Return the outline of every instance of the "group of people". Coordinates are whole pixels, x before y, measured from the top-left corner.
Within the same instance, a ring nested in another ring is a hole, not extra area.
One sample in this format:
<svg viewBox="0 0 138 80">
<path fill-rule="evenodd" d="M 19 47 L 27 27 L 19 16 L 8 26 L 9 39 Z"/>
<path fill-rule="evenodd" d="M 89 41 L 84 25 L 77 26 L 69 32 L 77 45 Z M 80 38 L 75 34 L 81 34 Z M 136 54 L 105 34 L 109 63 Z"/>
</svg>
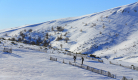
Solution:
<svg viewBox="0 0 138 80">
<path fill-rule="evenodd" d="M 76 56 L 74 56 L 73 58 L 74 60 L 74 64 L 76 61 Z M 82 56 L 81 61 L 82 59 L 82 63 L 83 65 L 84 58 Z"/>
</svg>

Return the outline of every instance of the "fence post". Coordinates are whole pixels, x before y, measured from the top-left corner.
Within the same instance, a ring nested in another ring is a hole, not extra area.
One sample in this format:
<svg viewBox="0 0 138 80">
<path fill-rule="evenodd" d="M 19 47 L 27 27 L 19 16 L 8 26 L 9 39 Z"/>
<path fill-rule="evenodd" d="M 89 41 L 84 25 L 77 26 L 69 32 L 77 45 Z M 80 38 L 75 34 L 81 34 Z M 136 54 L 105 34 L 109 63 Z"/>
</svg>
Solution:
<svg viewBox="0 0 138 80">
<path fill-rule="evenodd" d="M 110 72 L 108 72 L 108 77 L 111 77 Z"/>
<path fill-rule="evenodd" d="M 100 74 L 102 74 L 102 70 L 100 70 Z"/>
<path fill-rule="evenodd" d="M 63 62 L 64 64 L 64 60 L 63 58 Z"/>
<path fill-rule="evenodd" d="M 131 69 L 135 70 L 134 69 L 134 65 L 131 65 Z"/>
<path fill-rule="evenodd" d="M 103 74 L 103 70 L 101 68 L 101 74 Z"/>
<path fill-rule="evenodd" d="M 126 77 L 123 76 L 122 80 L 126 80 Z"/>
<path fill-rule="evenodd" d="M 111 61 L 108 62 L 111 64 Z"/>
<path fill-rule="evenodd" d="M 103 59 L 102 62 L 103 64 Z"/>
<path fill-rule="evenodd" d="M 87 66 L 87 71 L 89 67 L 90 66 Z"/>
<path fill-rule="evenodd" d="M 93 68 L 91 70 L 93 73 Z"/>
<path fill-rule="evenodd" d="M 69 63 L 71 66 L 70 60 Z"/>
<path fill-rule="evenodd" d="M 114 75 L 115 80 L 116 79 L 116 75 Z"/>
</svg>

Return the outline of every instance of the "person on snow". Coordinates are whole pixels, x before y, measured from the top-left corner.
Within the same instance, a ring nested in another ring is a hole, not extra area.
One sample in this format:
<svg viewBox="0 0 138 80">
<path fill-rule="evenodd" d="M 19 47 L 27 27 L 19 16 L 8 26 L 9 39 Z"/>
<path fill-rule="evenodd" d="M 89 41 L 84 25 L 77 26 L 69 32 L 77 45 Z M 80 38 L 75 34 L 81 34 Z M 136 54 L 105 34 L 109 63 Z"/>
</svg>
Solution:
<svg viewBox="0 0 138 80">
<path fill-rule="evenodd" d="M 82 59 L 82 63 L 83 65 L 84 58 L 82 56 L 81 61 Z"/>
<path fill-rule="evenodd" d="M 74 64 L 76 61 L 76 56 L 74 56 L 73 58 L 74 60 Z"/>
</svg>

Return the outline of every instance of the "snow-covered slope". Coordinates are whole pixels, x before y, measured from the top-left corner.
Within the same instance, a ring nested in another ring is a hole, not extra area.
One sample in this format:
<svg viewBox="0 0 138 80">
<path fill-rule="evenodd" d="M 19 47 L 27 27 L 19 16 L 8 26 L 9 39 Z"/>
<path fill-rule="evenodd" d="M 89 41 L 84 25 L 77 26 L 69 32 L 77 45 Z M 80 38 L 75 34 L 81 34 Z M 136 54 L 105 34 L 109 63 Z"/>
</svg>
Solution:
<svg viewBox="0 0 138 80">
<path fill-rule="evenodd" d="M 12 42 L 7 40 L 3 40 L 0 44 L 0 65 L 1 63 L 0 70 L 0 80 L 122 80 L 123 76 L 130 80 L 130 79 L 137 80 L 138 78 L 137 73 L 138 75 L 138 71 L 115 65 L 109 64 L 109 62 L 108 60 L 104 60 L 104 63 L 99 62 L 94 60 L 84 58 L 84 64 L 81 66 L 88 66 L 93 67 L 96 69 L 101 69 L 105 71 L 108 71 L 113 74 L 116 75 L 116 78 L 111 78 L 107 76 L 95 73 L 96 72 L 90 71 L 89 71 L 86 69 L 70 65 L 69 62 L 74 62 L 73 57 L 65 54 L 68 52 L 64 51 L 52 49 L 48 49 L 50 48 L 45 49 L 45 47 L 38 46 L 34 45 L 30 45 L 21 43 L 17 43 L 17 45 L 14 45 L 10 43 Z M 12 48 L 12 53 L 3 52 L 3 50 L 4 46 L 7 47 Z M 81 64 L 81 57 L 78 57 L 77 55 L 76 61 L 77 62 L 72 64 Z M 57 61 L 54 61 L 50 60 L 50 57 L 57 58 Z M 131 63 L 123 63 L 123 65 L 127 65 L 127 66 L 131 65 Z M 102 74 L 106 74 L 108 73 L 102 72 Z M 137 66 L 138 64 L 133 64 L 133 65 Z M 63 59 L 64 61 L 66 63 L 63 63 Z"/>
<path fill-rule="evenodd" d="M 60 62 L 54 62 L 49 60 L 49 59 L 52 54 L 49 53 L 53 50 L 48 49 L 47 53 L 41 52 L 35 50 L 31 50 L 22 48 L 18 48 L 19 45 L 15 46 L 16 45 L 10 45 L 10 42 L 5 42 L 5 46 L 13 47 L 12 48 L 13 52 L 12 53 L 2 52 L 3 48 L 3 46 L 4 45 L 0 44 L 0 65 L 1 63 L 0 70 L 0 80 L 89 80 L 93 79 L 98 80 L 118 80 L 120 79 L 115 79 L 102 75 L 97 74 L 77 67 L 71 66 L 67 64 L 64 64 Z M 70 56 L 67 56 L 67 59 L 70 59 Z M 23 44 L 22 44 L 24 46 L 28 46 Z M 131 78 L 132 78 L 132 76 L 128 76 Z M 122 78 L 122 75 L 119 77 Z M 62 53 L 61 58 L 63 55 Z M 60 58 L 60 55 L 59 56 Z"/>
<path fill-rule="evenodd" d="M 7 39 L 10 38 L 15 38 L 15 40 L 24 42 L 25 43 L 41 45 L 49 46 L 50 45 L 55 48 L 63 49 L 68 50 L 75 53 L 92 54 L 94 54 L 100 57 L 105 57 L 109 59 L 114 59 L 133 62 L 138 62 L 138 49 L 137 51 L 138 45 L 138 39 L 137 35 L 138 31 L 138 2 L 131 4 L 111 9 L 101 12 L 82 16 L 78 17 L 59 19 L 36 24 L 28 25 L 23 26 L 10 29 L 1 30 L 0 32 L 0 36 Z M 64 29 L 63 31 L 60 31 L 59 28 Z"/>
</svg>

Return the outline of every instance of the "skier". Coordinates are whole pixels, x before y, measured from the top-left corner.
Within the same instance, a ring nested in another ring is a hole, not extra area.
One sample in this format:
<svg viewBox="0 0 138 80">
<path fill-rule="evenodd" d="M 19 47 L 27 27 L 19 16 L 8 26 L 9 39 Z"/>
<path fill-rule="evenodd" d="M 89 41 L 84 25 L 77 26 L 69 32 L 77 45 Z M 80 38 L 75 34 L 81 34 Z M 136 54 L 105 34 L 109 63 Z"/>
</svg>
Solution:
<svg viewBox="0 0 138 80">
<path fill-rule="evenodd" d="M 81 61 L 82 59 L 82 63 L 83 65 L 84 58 L 82 56 Z"/>
<path fill-rule="evenodd" d="M 74 60 L 74 64 L 76 61 L 76 56 L 74 56 L 73 58 Z"/>
</svg>

